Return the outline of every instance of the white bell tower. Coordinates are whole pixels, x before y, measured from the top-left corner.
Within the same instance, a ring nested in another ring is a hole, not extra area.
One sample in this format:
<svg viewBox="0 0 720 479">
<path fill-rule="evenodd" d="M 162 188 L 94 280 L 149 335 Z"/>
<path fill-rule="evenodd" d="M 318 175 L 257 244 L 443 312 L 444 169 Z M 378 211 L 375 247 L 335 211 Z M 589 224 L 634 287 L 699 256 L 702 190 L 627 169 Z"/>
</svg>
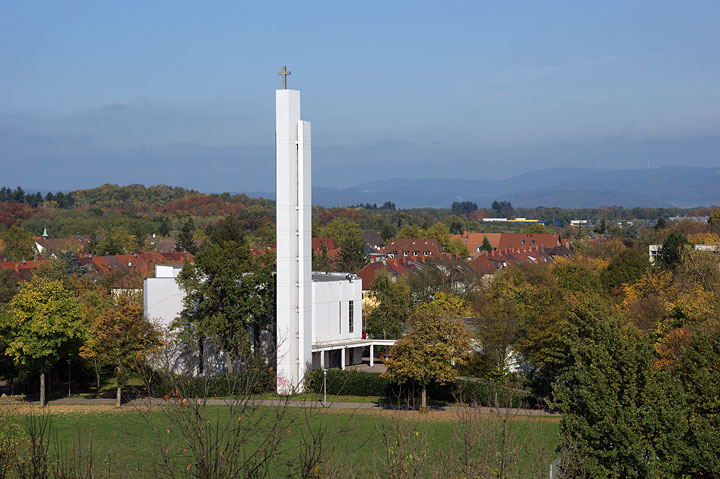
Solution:
<svg viewBox="0 0 720 479">
<path fill-rule="evenodd" d="M 277 393 L 285 394 L 302 391 L 302 380 L 307 366 L 311 361 L 312 322 L 311 229 L 311 131 L 310 122 L 300 120 L 300 91 L 286 89 L 286 76 L 291 73 L 284 66 L 281 72 L 283 89 L 276 90 L 276 262 L 277 267 L 276 282 Z"/>
</svg>

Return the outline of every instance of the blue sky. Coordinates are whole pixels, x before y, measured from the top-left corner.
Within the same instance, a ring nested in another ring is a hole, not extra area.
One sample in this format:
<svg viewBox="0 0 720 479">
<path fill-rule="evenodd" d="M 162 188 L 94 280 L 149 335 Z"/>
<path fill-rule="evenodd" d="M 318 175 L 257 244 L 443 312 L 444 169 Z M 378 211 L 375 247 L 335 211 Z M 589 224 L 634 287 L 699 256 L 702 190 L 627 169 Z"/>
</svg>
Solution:
<svg viewBox="0 0 720 479">
<path fill-rule="evenodd" d="M 24 2 L 0 1 L 0 183 L 33 188 L 71 189 L 107 183 L 163 183 L 214 191 L 273 191 L 274 90 L 281 84 L 276 72 L 285 64 L 292 72 L 287 86 L 302 90 L 303 117 L 313 123 L 314 183 L 319 186 L 348 186 L 389 177 L 500 178 L 544 167 L 641 168 L 666 165 L 717 166 L 720 150 L 720 3 L 704 1 L 570 2 L 330 2 L 48 1 Z"/>
</svg>

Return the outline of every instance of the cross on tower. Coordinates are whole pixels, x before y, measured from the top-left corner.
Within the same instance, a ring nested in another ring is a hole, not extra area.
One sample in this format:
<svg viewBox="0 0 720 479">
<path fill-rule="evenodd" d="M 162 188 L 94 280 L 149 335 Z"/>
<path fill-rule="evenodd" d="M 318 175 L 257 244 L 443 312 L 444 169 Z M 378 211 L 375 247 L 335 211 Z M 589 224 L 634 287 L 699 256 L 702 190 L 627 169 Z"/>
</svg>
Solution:
<svg viewBox="0 0 720 479">
<path fill-rule="evenodd" d="M 286 79 L 287 75 L 289 75 L 292 73 L 289 71 L 287 71 L 286 66 L 282 66 L 282 70 L 277 74 L 282 76 L 282 89 L 287 89 L 286 84 Z"/>
</svg>

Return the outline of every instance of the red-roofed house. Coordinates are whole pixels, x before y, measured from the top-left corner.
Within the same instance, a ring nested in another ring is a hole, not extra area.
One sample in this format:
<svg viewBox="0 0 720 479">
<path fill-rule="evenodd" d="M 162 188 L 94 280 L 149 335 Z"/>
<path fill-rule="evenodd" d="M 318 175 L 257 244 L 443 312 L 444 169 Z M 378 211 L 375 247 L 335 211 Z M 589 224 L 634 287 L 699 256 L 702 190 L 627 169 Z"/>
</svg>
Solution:
<svg viewBox="0 0 720 479">
<path fill-rule="evenodd" d="M 465 232 L 461 235 L 453 235 L 450 240 L 459 239 L 467 246 L 469 254 L 473 257 L 478 256 L 485 237 L 487 237 L 494 252 L 510 249 L 517 249 L 540 248 L 549 249 L 560 245 L 560 237 L 555 233 L 487 233 L 477 232 L 471 233 Z"/>
<path fill-rule="evenodd" d="M 442 249 L 437 240 L 429 238 L 396 238 L 389 242 L 383 250 L 386 255 L 390 258 L 399 258 L 416 259 L 423 258 L 440 257 L 442 253 Z"/>
</svg>

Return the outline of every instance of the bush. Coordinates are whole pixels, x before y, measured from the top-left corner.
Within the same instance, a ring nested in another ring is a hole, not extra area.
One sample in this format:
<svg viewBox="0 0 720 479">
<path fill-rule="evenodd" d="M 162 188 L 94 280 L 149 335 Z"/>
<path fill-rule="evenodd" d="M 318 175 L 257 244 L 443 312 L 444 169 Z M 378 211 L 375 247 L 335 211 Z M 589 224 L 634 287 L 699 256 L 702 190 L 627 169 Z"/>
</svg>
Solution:
<svg viewBox="0 0 720 479">
<path fill-rule="evenodd" d="M 327 370 L 327 393 L 333 395 L 374 396 L 386 396 L 392 384 L 389 380 L 382 377 L 378 374 L 352 370 L 345 370 L 333 368 Z M 323 393 L 323 373 L 321 369 L 314 369 L 306 385 L 306 390 L 318 393 Z"/>
<path fill-rule="evenodd" d="M 173 396 L 178 394 L 182 397 L 223 397 L 248 394 L 258 394 L 275 391 L 276 380 L 275 372 L 268 369 L 252 369 L 233 374 L 225 374 L 195 377 L 162 373 L 155 373 L 149 376 L 147 382 L 148 394 L 153 397 Z"/>
</svg>

